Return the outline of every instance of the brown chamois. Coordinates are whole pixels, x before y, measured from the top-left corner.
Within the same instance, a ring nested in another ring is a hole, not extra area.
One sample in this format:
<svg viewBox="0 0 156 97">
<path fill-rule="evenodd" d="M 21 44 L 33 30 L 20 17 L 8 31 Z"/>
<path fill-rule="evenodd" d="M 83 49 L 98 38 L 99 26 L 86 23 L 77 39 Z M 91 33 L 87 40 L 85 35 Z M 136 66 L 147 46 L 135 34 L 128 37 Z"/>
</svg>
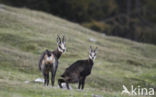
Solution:
<svg viewBox="0 0 156 97">
<path fill-rule="evenodd" d="M 66 68 L 65 72 L 60 76 L 63 78 L 59 79 L 58 78 L 58 83 L 60 87 L 61 88 L 62 88 L 62 84 L 63 82 L 66 83 L 67 90 L 68 88 L 69 90 L 69 85 L 67 84 L 71 83 L 78 83 L 79 81 L 78 89 L 83 89 L 85 84 L 85 80 L 87 76 L 91 74 L 92 67 L 94 63 L 94 60 L 96 57 L 97 46 L 95 50 L 94 51 L 90 45 L 89 54 L 89 58 L 86 60 L 79 60 L 75 62 L 67 68 Z"/>
<path fill-rule="evenodd" d="M 51 83 L 53 87 L 55 82 L 55 77 L 58 65 L 58 61 L 60 57 L 62 54 L 63 53 L 66 51 L 65 43 L 65 39 L 64 35 L 61 41 L 61 39 L 58 35 L 57 37 L 57 46 L 58 46 L 56 50 L 52 51 L 47 50 L 45 51 L 44 52 L 41 56 L 40 61 L 39 59 L 39 63 L 38 67 L 39 65 L 39 70 L 43 72 L 42 73 L 44 77 L 44 85 L 47 85 L 48 87 L 49 83 L 49 72 L 51 72 Z"/>
</svg>

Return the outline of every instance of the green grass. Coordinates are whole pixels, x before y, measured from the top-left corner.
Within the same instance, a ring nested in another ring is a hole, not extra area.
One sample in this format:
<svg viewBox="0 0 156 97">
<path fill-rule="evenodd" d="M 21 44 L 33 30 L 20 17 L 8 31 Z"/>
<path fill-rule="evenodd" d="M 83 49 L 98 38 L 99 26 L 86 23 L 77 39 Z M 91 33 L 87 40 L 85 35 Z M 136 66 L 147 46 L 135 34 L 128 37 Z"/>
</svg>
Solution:
<svg viewBox="0 0 156 97">
<path fill-rule="evenodd" d="M 42 12 L 29 10 L 24 8 L 15 8 L 6 6 L 2 6 L 0 9 L 0 97 L 90 97 L 94 94 L 97 95 L 101 95 L 104 97 L 130 97 L 127 95 L 121 95 L 122 87 L 123 84 L 127 86 L 134 85 L 136 86 L 139 85 L 142 87 L 152 87 L 156 88 L 156 46 L 148 44 L 139 43 L 128 40 L 115 37 L 103 36 L 102 34 L 96 33 L 77 24 L 72 23 L 49 14 Z M 77 84 L 72 85 L 73 89 L 70 91 L 57 88 L 57 80 L 59 77 L 70 64 L 79 59 L 84 59 L 88 58 L 88 49 L 89 45 L 97 46 L 98 50 L 97 57 L 91 75 L 87 77 L 86 84 L 84 91 L 77 90 Z M 53 50 L 56 49 L 56 37 L 58 33 L 62 33 L 66 36 L 66 40 L 67 52 L 61 56 L 58 71 L 57 71 L 55 87 L 44 87 L 43 84 L 34 83 L 33 80 L 43 75 L 39 72 L 37 64 L 41 54 L 45 49 Z M 89 41 L 89 38 L 93 38 L 97 40 L 94 43 Z M 27 85 L 24 81 L 31 81 Z"/>
</svg>

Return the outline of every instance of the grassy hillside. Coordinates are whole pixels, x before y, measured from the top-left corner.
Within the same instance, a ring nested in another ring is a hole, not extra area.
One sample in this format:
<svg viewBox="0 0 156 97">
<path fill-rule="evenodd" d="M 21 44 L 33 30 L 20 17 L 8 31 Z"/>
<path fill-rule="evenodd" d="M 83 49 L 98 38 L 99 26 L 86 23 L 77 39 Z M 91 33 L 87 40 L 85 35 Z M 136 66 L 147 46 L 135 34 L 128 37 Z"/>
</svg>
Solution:
<svg viewBox="0 0 156 97">
<path fill-rule="evenodd" d="M 128 40 L 115 37 L 110 37 L 100 34 L 94 32 L 78 25 L 59 18 L 52 15 L 41 12 L 33 11 L 26 9 L 14 8 L 2 5 L 0 5 L 0 97 L 90 97 L 94 94 L 97 95 L 101 95 L 104 97 L 130 97 L 127 95 L 121 95 L 122 87 L 123 84 L 128 87 L 131 85 L 139 86 L 148 88 L 152 87 L 156 88 L 156 46 L 147 44 L 139 43 Z M 73 89 L 71 91 L 59 89 L 57 86 L 57 80 L 63 71 L 64 73 L 65 68 L 78 59 L 84 59 L 88 58 L 88 49 L 89 45 L 97 46 L 99 48 L 91 76 L 87 77 L 86 84 L 84 91 L 77 90 L 77 84 L 72 85 Z M 66 36 L 67 42 L 66 40 L 67 51 L 60 59 L 58 71 L 56 77 L 56 81 L 54 89 L 50 86 L 45 88 L 42 84 L 32 82 L 37 78 L 42 76 L 41 72 L 39 72 L 37 63 L 42 52 L 47 48 L 50 50 L 56 49 L 56 36 L 58 33 L 62 33 Z M 97 41 L 94 42 L 88 41 L 91 37 Z M 31 81 L 28 84 L 24 83 L 26 81 Z"/>
</svg>

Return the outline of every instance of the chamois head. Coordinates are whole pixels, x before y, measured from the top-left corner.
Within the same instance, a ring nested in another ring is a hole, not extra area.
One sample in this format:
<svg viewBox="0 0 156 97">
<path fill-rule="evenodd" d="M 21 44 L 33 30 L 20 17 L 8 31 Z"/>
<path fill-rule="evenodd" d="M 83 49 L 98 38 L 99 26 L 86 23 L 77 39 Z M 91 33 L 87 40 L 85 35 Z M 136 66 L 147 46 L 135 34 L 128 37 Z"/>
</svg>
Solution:
<svg viewBox="0 0 156 97">
<path fill-rule="evenodd" d="M 95 60 L 96 56 L 97 46 L 94 51 L 90 45 L 89 52 L 89 57 L 91 60 Z"/>
<path fill-rule="evenodd" d="M 65 38 L 63 34 L 62 41 L 59 35 L 57 35 L 57 40 L 58 50 L 63 53 L 66 51 L 65 42 Z"/>
</svg>

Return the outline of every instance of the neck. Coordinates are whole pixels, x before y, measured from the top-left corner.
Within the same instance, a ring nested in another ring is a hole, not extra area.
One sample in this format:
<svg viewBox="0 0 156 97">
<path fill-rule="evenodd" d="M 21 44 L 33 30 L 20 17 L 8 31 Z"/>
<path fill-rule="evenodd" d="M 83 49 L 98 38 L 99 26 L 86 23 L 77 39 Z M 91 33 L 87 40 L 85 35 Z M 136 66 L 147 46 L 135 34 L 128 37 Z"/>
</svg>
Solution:
<svg viewBox="0 0 156 97">
<path fill-rule="evenodd" d="M 58 48 L 54 51 L 53 52 L 53 53 L 58 60 L 62 54 L 63 53 L 59 51 Z"/>
<path fill-rule="evenodd" d="M 94 63 L 94 61 L 93 60 L 89 58 L 88 60 L 91 65 L 95 64 Z"/>
</svg>

